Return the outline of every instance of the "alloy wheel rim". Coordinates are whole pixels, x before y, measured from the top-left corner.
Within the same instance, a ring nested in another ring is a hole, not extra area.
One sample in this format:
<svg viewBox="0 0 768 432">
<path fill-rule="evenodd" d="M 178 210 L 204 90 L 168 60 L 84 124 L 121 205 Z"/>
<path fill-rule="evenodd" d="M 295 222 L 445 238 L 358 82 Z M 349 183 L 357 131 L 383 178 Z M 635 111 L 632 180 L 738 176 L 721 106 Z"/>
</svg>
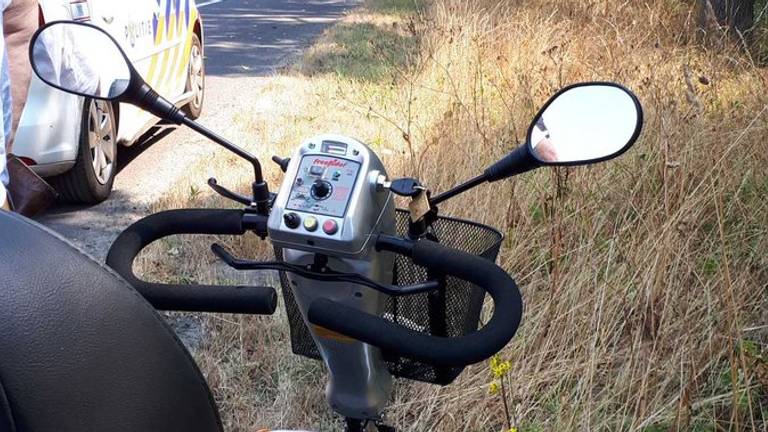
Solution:
<svg viewBox="0 0 768 432">
<path fill-rule="evenodd" d="M 105 106 L 107 102 L 101 101 L 91 101 L 89 112 L 88 127 L 89 143 L 93 172 L 96 179 L 99 183 L 103 185 L 107 184 L 111 177 L 114 169 L 116 152 L 114 127 L 112 118 Z"/>
<path fill-rule="evenodd" d="M 193 93 L 192 103 L 197 109 L 202 105 L 204 82 L 203 56 L 199 46 L 193 45 L 191 49 L 189 72 L 190 89 Z"/>
</svg>

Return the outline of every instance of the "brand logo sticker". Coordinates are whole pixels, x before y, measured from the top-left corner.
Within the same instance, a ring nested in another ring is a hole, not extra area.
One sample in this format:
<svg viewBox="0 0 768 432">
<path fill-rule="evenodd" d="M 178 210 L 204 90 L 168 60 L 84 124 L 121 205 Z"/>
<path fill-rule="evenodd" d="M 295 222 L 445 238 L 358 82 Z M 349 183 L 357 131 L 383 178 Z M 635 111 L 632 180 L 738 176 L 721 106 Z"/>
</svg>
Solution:
<svg viewBox="0 0 768 432">
<path fill-rule="evenodd" d="M 314 165 L 318 165 L 328 167 L 340 168 L 344 167 L 348 164 L 347 163 L 337 159 L 324 160 L 322 159 L 315 159 L 313 162 Z"/>
</svg>

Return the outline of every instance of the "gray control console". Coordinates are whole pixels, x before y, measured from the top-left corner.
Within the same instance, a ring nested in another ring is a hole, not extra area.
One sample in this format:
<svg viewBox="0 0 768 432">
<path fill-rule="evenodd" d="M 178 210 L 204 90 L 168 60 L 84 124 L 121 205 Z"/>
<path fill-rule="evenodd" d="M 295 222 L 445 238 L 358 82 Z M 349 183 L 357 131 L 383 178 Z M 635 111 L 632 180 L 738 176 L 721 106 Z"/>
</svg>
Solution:
<svg viewBox="0 0 768 432">
<path fill-rule="evenodd" d="M 305 141 L 292 157 L 283 183 L 273 206 L 268 225 L 270 240 L 278 247 L 285 262 L 307 268 L 315 263 L 318 254 L 327 257 L 326 267 L 335 272 L 359 274 L 382 284 L 391 284 L 393 280 L 394 256 L 390 253 L 376 251 L 373 245 L 379 233 L 395 234 L 395 203 L 390 191 L 377 185 L 379 178 L 387 176 L 381 161 L 367 146 L 351 138 L 324 134 Z M 379 349 L 369 345 L 320 328 L 307 321 L 307 313 L 312 302 L 322 297 L 373 315 L 382 315 L 388 298 L 378 291 L 350 282 L 320 281 L 287 273 L 286 277 L 298 307 L 329 371 L 326 395 L 333 409 L 346 417 L 357 419 L 375 419 L 391 396 L 392 379 Z"/>
<path fill-rule="evenodd" d="M 334 135 L 322 135 L 307 140 L 300 146 L 291 159 L 285 178 L 273 207 L 268 226 L 270 239 L 279 247 L 334 255 L 355 256 L 365 253 L 373 236 L 382 231 L 381 220 L 386 213 L 393 220 L 394 202 L 390 192 L 377 187 L 377 178 L 386 173 L 380 160 L 368 147 L 356 140 L 346 137 Z"/>
</svg>

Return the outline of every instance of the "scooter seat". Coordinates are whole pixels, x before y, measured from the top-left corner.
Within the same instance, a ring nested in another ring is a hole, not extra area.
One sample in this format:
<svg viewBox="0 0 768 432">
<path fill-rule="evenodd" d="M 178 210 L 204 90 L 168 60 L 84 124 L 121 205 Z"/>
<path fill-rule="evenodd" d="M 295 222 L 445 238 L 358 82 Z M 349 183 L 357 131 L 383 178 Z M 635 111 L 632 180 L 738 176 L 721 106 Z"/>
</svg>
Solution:
<svg viewBox="0 0 768 432">
<path fill-rule="evenodd" d="M 118 275 L 81 252 L 64 239 L 32 221 L 17 215 L 0 211 L 0 432 L 211 432 L 223 430 L 217 408 L 202 374 L 186 349 L 154 309 Z"/>
</svg>

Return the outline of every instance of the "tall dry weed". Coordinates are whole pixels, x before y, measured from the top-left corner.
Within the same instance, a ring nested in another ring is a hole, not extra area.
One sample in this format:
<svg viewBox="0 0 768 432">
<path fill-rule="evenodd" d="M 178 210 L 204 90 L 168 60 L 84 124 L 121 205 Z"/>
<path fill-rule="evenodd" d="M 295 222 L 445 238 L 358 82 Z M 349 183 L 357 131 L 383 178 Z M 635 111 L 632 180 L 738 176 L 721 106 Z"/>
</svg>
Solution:
<svg viewBox="0 0 768 432">
<path fill-rule="evenodd" d="M 522 332 L 502 355 L 512 361 L 510 404 L 522 430 L 764 430 L 765 388 L 760 378 L 765 344 L 768 232 L 768 122 L 765 69 L 758 68 L 736 48 L 710 52 L 695 43 L 692 7 L 676 1 L 615 2 L 601 1 L 439 1 L 430 9 L 421 67 L 412 79 L 421 92 L 414 100 L 441 100 L 442 114 L 431 117 L 415 153 L 421 154 L 420 175 L 441 189 L 474 174 L 524 140 L 528 125 L 537 108 L 560 87 L 577 81 L 606 80 L 621 82 L 637 92 L 646 110 L 645 130 L 637 146 L 620 160 L 589 168 L 548 170 L 483 189 L 444 207 L 443 211 L 504 227 L 509 237 L 500 261 L 522 284 L 527 306 Z M 415 421 L 412 430 L 499 430 L 504 422 L 504 406 L 479 388 L 488 372 L 476 366 L 455 386 L 438 391 L 427 387 L 409 388 L 400 395 L 406 409 L 391 410 L 402 422 Z"/>
</svg>

